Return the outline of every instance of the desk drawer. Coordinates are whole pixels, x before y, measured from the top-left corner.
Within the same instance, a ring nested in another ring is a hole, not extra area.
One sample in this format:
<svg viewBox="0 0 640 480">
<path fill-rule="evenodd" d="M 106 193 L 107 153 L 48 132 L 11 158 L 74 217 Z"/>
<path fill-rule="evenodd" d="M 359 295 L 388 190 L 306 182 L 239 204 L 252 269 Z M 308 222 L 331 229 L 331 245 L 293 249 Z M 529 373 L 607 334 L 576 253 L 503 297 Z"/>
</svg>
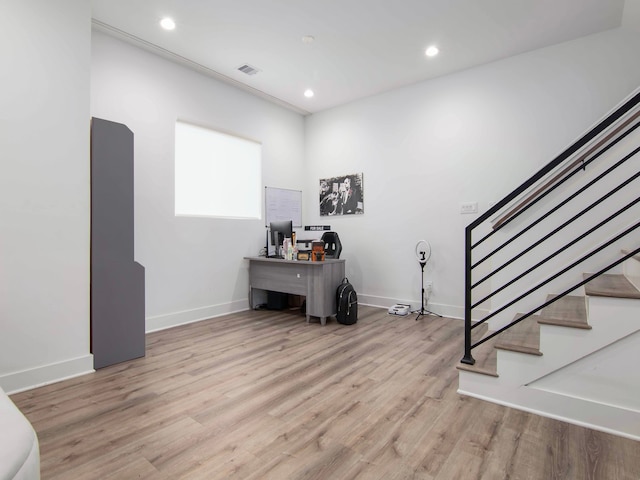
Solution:
<svg viewBox="0 0 640 480">
<path fill-rule="evenodd" d="M 282 292 L 301 295 L 307 295 L 307 291 L 309 270 L 309 265 L 295 262 L 289 263 L 273 263 L 267 264 L 256 262 L 251 264 L 250 275 L 250 283 L 252 288 Z"/>
</svg>

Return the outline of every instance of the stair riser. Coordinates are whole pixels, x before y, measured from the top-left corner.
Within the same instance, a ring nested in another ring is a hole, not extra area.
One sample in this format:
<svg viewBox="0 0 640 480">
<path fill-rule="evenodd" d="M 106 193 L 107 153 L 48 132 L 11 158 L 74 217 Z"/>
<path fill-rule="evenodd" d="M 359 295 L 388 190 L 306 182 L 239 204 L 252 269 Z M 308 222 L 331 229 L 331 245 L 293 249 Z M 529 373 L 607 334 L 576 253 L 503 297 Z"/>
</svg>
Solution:
<svg viewBox="0 0 640 480">
<path fill-rule="evenodd" d="M 623 271 L 625 275 L 634 286 L 640 291 L 640 262 L 634 258 L 630 258 L 623 263 Z"/>
<path fill-rule="evenodd" d="M 637 330 L 640 326 L 640 299 L 635 299 L 608 297 L 588 296 L 588 323 L 594 327 L 598 325 L 605 329 L 617 330 L 619 324 L 624 332 L 632 328 L 635 324 Z"/>
<path fill-rule="evenodd" d="M 589 297 L 589 306 L 591 331 L 558 326 L 540 325 L 540 351 L 544 354 L 540 357 L 508 351 L 499 350 L 497 362 L 499 376 L 504 381 L 513 385 L 524 385 L 534 381 L 586 356 L 620 339 L 640 330 L 640 322 L 637 318 L 640 301 L 636 300 L 599 297 Z"/>
<path fill-rule="evenodd" d="M 571 285 L 576 284 L 584 280 L 583 276 L 584 272 L 593 272 L 598 271 L 619 254 L 625 239 L 615 243 L 594 257 L 570 270 L 564 275 L 550 282 L 535 292 L 500 313 L 488 321 L 490 330 L 497 330 L 510 323 L 516 314 L 528 312 L 545 302 L 548 292 L 558 293 L 563 292 Z M 585 250 L 581 250 L 569 258 L 561 260 L 555 259 L 546 267 L 549 271 L 541 270 L 536 272 L 536 282 L 532 283 L 523 279 L 492 297 L 489 304 L 483 304 L 484 307 L 494 311 L 525 292 L 549 276 L 557 272 L 559 265 L 568 265 L 584 254 Z M 518 270 L 509 271 L 507 268 L 502 275 L 497 275 L 492 280 L 492 286 L 496 287 L 504 284 L 512 278 L 515 272 L 519 273 L 529 265 Z M 623 274 L 623 266 L 619 264 L 606 272 L 610 274 Z M 570 294 L 581 296 L 585 294 L 584 287 L 579 287 Z"/>
</svg>

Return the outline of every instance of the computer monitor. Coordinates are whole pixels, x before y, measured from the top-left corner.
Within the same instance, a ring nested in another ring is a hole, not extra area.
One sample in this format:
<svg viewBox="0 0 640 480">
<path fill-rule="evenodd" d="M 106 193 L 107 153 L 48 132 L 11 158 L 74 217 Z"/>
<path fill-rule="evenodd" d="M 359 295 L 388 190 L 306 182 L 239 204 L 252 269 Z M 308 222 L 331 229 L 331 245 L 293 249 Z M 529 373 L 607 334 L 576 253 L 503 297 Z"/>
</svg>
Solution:
<svg viewBox="0 0 640 480">
<path fill-rule="evenodd" d="M 273 245 L 277 248 L 275 250 L 277 256 L 282 256 L 281 248 L 284 238 L 291 238 L 293 231 L 293 224 L 292 220 L 284 220 L 280 221 L 270 221 L 270 227 L 271 245 Z"/>
</svg>

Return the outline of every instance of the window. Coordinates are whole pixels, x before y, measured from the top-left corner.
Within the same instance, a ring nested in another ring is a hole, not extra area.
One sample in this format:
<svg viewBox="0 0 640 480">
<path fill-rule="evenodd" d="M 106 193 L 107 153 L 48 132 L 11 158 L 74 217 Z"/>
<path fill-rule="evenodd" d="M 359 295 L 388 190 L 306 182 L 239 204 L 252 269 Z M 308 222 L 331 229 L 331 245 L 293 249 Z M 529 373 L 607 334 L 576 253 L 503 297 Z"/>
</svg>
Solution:
<svg viewBox="0 0 640 480">
<path fill-rule="evenodd" d="M 261 144 L 257 142 L 177 120 L 175 132 L 175 215 L 261 219 L 262 202 L 261 189 Z"/>
</svg>

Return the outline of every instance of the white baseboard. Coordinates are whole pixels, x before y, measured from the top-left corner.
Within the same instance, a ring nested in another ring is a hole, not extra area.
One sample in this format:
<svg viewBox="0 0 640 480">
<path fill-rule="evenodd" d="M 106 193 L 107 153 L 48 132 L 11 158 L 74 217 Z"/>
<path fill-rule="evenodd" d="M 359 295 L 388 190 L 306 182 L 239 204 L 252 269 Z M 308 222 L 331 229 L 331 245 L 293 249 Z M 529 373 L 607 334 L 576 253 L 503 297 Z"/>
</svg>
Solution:
<svg viewBox="0 0 640 480">
<path fill-rule="evenodd" d="M 551 418 L 584 427 L 640 441 L 640 413 L 630 410 L 587 400 L 529 388 L 525 386 L 503 389 L 495 387 L 495 378 L 474 373 L 461 371 L 458 393 L 489 402 Z"/>
<path fill-rule="evenodd" d="M 192 323 L 228 314 L 248 310 L 249 308 L 248 300 L 245 299 L 223 304 L 209 306 L 195 309 L 148 317 L 146 319 L 146 333 L 149 333 L 166 329 L 185 324 Z M 396 303 L 410 304 L 413 310 L 418 310 L 421 306 L 419 302 L 402 299 L 397 299 L 370 295 L 358 294 L 358 300 L 359 304 L 387 309 Z M 436 313 L 449 318 L 460 319 L 464 317 L 464 307 L 441 304 L 429 303 L 425 308 Z"/>
<path fill-rule="evenodd" d="M 47 365 L 40 366 L 29 369 L 0 376 L 0 385 L 7 394 L 12 394 L 42 386 L 94 372 L 94 363 L 92 354 L 87 354 L 89 355 Z"/>
<path fill-rule="evenodd" d="M 0 385 L 7 394 L 12 394 L 94 372 L 94 362 L 92 353 L 82 357 L 47 365 L 40 366 L 29 369 L 0 376 Z M 249 309 L 247 299 L 228 303 L 146 318 L 146 333 L 165 329 L 180 325 L 198 321 Z"/>
<path fill-rule="evenodd" d="M 421 302 L 418 300 L 411 300 L 385 297 L 362 294 L 358 293 L 358 302 L 359 304 L 383 308 L 387 309 L 396 304 L 410 304 L 412 311 L 421 309 Z M 464 319 L 464 307 L 437 303 L 428 302 L 425 306 L 425 309 L 433 312 L 448 318 L 460 319 Z M 473 313 L 486 314 L 489 312 L 484 312 L 480 311 Z"/>
<path fill-rule="evenodd" d="M 247 299 L 233 301 L 228 303 L 203 307 L 199 308 L 150 317 L 146 317 L 146 325 L 145 332 L 149 333 L 170 328 L 177 326 L 204 320 L 249 309 L 249 305 Z"/>
</svg>

